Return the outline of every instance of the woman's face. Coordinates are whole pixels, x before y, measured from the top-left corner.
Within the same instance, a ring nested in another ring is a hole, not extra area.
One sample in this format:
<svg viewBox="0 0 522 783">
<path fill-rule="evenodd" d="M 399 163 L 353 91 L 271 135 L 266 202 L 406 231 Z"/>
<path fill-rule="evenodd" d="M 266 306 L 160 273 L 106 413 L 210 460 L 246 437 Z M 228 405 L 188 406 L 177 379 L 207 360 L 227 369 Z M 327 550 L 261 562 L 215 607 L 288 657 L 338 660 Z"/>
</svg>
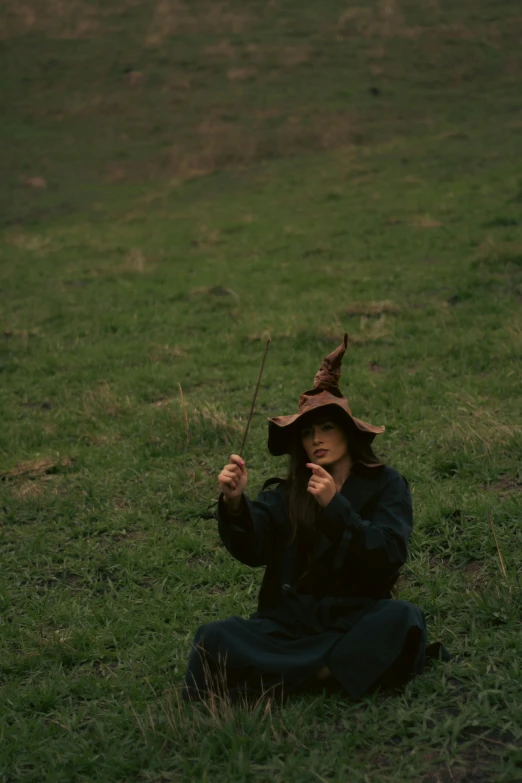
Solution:
<svg viewBox="0 0 522 783">
<path fill-rule="evenodd" d="M 345 432 L 340 426 L 326 417 L 312 422 L 301 429 L 301 440 L 309 461 L 324 467 L 330 466 L 340 460 L 348 454 L 348 444 Z"/>
</svg>

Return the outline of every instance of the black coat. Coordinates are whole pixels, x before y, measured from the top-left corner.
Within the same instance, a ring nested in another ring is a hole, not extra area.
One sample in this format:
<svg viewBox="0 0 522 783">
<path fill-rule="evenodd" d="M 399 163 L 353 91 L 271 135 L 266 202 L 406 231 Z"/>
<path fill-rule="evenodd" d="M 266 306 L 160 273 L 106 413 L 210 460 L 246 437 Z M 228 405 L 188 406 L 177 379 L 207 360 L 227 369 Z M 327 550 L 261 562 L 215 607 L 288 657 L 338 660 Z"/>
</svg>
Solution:
<svg viewBox="0 0 522 783">
<path fill-rule="evenodd" d="M 312 573 L 301 581 L 300 576 L 304 569 L 298 541 L 286 549 L 285 542 L 290 534 L 290 521 L 287 509 L 285 483 L 279 484 L 276 489 L 261 492 L 255 502 L 244 496 L 243 513 L 238 517 L 230 516 L 221 496 L 218 508 L 219 532 L 225 546 L 234 557 L 249 566 L 267 566 L 259 593 L 257 616 L 271 617 L 294 626 L 299 619 L 303 632 L 316 632 L 344 626 L 343 607 L 348 611 L 347 624 L 352 626 L 354 599 L 377 599 L 390 598 L 390 590 L 408 556 L 408 541 L 412 531 L 413 521 L 411 496 L 407 480 L 391 467 L 365 469 L 352 473 L 327 507 L 322 510 Z"/>
<path fill-rule="evenodd" d="M 413 523 L 411 494 L 406 479 L 392 467 L 362 468 L 353 472 L 320 516 L 312 568 L 305 575 L 305 563 L 299 537 L 288 547 L 291 528 L 284 481 L 274 489 L 262 491 L 254 501 L 243 495 L 241 514 L 231 516 L 221 496 L 218 505 L 218 522 L 221 539 L 231 555 L 248 566 L 266 568 L 259 593 L 257 610 L 248 620 L 236 616 L 203 625 L 198 629 L 186 676 L 187 689 L 194 687 L 204 691 L 206 686 L 201 661 L 201 650 L 212 665 L 226 659 L 229 684 L 246 683 L 247 690 L 256 690 L 261 676 L 265 687 L 283 682 L 288 690 L 299 690 L 326 664 L 334 680 L 352 697 L 360 696 L 376 684 L 406 680 L 412 674 L 422 672 L 425 663 L 427 634 L 423 611 L 410 602 L 392 599 L 390 591 L 408 557 L 408 545 Z M 432 645 L 432 653 L 438 654 L 440 645 Z"/>
</svg>

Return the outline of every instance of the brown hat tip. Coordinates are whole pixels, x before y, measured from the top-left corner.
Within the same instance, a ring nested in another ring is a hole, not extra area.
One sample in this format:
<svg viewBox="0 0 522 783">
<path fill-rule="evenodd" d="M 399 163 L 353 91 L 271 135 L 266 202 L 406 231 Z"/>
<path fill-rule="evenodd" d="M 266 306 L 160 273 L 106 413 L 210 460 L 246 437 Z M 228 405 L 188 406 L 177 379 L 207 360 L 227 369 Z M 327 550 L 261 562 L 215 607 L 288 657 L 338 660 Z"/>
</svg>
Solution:
<svg viewBox="0 0 522 783">
<path fill-rule="evenodd" d="M 327 389 L 338 386 L 341 373 L 342 360 L 348 344 L 348 335 L 345 331 L 343 342 L 331 353 L 324 359 L 319 370 L 314 379 L 314 388 Z"/>
</svg>

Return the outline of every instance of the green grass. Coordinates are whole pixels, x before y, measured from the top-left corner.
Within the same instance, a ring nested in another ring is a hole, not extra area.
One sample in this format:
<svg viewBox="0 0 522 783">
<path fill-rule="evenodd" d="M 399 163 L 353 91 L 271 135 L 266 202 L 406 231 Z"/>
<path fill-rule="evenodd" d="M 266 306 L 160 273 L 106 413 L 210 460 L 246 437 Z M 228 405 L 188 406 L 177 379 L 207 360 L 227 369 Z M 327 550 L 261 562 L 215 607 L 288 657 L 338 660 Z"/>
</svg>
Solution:
<svg viewBox="0 0 522 783">
<path fill-rule="evenodd" d="M 0 430 L 0 782 L 141 781 L 253 781 L 366 783 L 522 780 L 521 475 L 520 362 L 522 343 L 522 122 L 520 102 L 522 16 L 517 1 L 386 0 L 343 6 L 331 1 L 145 3 L 141 0 L 9 2 L 0 11 L 2 73 L 0 145 L 0 325 L 2 426 Z M 217 496 L 216 475 L 230 452 L 239 447 L 267 334 L 272 342 L 245 453 L 251 494 L 286 465 L 266 451 L 266 416 L 292 412 L 323 357 L 339 343 L 345 328 L 352 339 L 341 382 L 355 415 L 388 427 L 377 443 L 381 454 L 410 479 L 417 523 L 400 595 L 424 608 L 432 640 L 443 640 L 455 657 L 414 680 L 400 694 L 376 695 L 354 704 L 337 697 L 301 697 L 248 709 L 187 707 L 176 700 L 195 630 L 202 622 L 254 612 L 262 572 L 233 561 L 219 541 L 215 522 L 199 516 Z M 489 520 L 494 524 L 507 575 L 503 574 Z"/>
</svg>

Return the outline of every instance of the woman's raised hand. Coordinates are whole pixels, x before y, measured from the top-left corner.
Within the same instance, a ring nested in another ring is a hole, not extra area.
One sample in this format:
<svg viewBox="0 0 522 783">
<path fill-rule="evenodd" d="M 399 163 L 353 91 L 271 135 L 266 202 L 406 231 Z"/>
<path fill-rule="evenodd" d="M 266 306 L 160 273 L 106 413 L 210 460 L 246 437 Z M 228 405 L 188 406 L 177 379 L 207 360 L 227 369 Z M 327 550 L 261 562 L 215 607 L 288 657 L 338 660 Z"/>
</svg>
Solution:
<svg viewBox="0 0 522 783">
<path fill-rule="evenodd" d="M 230 463 L 225 466 L 219 475 L 218 480 L 219 486 L 221 491 L 227 500 L 232 500 L 240 497 L 245 489 L 247 482 L 247 473 L 244 461 L 238 455 L 232 454 L 230 457 Z"/>
<path fill-rule="evenodd" d="M 325 507 L 330 503 L 336 493 L 336 487 L 333 477 L 322 467 L 313 463 L 307 463 L 307 467 L 313 471 L 312 475 L 308 483 L 307 491 L 312 494 L 321 507 Z"/>
</svg>

